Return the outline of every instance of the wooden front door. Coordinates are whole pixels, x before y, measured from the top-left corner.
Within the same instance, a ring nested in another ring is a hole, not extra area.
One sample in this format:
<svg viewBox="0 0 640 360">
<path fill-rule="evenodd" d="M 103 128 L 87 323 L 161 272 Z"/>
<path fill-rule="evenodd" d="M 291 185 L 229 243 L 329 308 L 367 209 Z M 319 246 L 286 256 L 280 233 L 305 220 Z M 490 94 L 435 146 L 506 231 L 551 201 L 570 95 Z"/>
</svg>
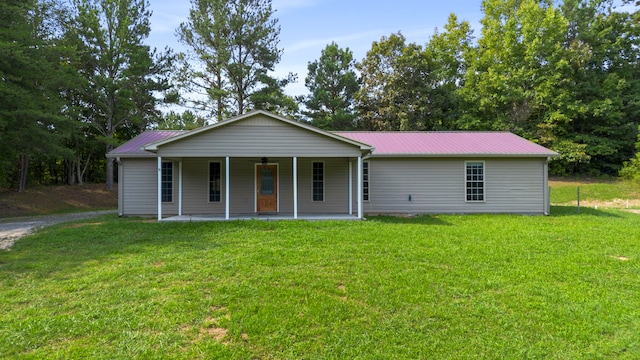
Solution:
<svg viewBox="0 0 640 360">
<path fill-rule="evenodd" d="M 256 172 L 257 196 L 256 200 L 257 204 L 257 212 L 277 212 L 278 196 L 277 165 L 257 165 L 257 170 Z"/>
</svg>

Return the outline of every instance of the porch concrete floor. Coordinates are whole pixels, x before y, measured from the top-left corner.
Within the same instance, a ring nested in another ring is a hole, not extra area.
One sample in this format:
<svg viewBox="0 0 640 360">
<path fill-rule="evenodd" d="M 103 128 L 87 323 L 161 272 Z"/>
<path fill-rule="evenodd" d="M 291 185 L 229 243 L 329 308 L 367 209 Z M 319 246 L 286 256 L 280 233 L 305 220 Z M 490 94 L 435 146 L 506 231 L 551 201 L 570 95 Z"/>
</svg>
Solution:
<svg viewBox="0 0 640 360">
<path fill-rule="evenodd" d="M 215 221 L 227 221 L 224 216 L 200 214 L 191 215 L 171 216 L 163 218 L 161 221 L 174 222 L 192 222 Z M 259 214 L 241 214 L 239 215 L 231 215 L 228 221 L 239 220 L 252 220 L 252 219 L 268 221 L 287 220 L 294 220 L 293 214 L 277 214 L 273 215 Z M 358 220 L 357 215 L 341 214 L 298 214 L 297 220 L 306 220 L 310 221 L 323 220 Z"/>
</svg>

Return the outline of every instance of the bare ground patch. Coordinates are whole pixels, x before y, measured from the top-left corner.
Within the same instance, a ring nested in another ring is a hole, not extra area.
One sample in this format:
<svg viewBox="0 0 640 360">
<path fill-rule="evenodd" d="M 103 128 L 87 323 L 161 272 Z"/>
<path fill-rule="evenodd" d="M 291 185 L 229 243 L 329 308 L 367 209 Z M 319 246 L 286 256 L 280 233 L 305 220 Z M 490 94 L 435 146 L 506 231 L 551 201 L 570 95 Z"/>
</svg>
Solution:
<svg viewBox="0 0 640 360">
<path fill-rule="evenodd" d="M 610 200 L 580 200 L 580 206 L 596 208 L 594 207 L 609 209 L 617 209 L 636 208 L 640 207 L 640 199 L 614 199 Z M 562 205 L 570 205 L 577 206 L 577 200 Z"/>
<path fill-rule="evenodd" d="M 97 216 L 115 213 L 115 210 L 107 210 L 105 211 L 99 211 L 79 213 L 73 213 L 57 215 L 53 215 L 29 217 L 5 219 L 0 219 L 0 250 L 9 250 L 15 241 L 30 234 L 38 228 L 55 224 L 92 218 Z M 96 226 L 102 224 L 99 222 L 92 222 L 90 223 L 82 223 L 69 225 L 68 227 L 79 227 L 91 225 Z"/>
<path fill-rule="evenodd" d="M 0 218 L 16 217 L 38 215 L 43 215 L 62 212 L 75 211 L 89 211 L 99 209 L 113 209 L 117 208 L 117 191 L 107 191 L 104 184 L 86 184 L 84 185 L 75 185 L 41 186 L 29 188 L 23 193 L 19 193 L 14 190 L 0 190 Z"/>
<path fill-rule="evenodd" d="M 79 228 L 89 226 L 98 226 L 103 224 L 103 222 L 94 222 L 90 223 L 81 223 L 71 224 L 63 227 L 66 228 Z"/>
</svg>

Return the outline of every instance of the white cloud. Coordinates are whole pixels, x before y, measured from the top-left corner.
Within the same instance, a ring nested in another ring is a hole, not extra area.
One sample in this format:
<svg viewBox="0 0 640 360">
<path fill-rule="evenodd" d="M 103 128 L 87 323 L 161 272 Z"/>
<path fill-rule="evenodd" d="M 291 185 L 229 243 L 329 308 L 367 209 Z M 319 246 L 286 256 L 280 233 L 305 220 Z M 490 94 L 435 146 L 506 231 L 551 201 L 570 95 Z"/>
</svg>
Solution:
<svg viewBox="0 0 640 360">
<path fill-rule="evenodd" d="M 359 32 L 348 34 L 338 36 L 303 40 L 284 46 L 285 52 L 296 52 L 311 49 L 323 48 L 332 42 L 336 42 L 341 47 L 350 47 L 347 45 L 342 45 L 342 43 L 357 42 L 364 40 L 369 41 L 369 45 L 372 41 L 379 40 L 379 35 L 384 33 L 384 30 L 368 30 L 370 31 Z"/>
<path fill-rule="evenodd" d="M 318 2 L 317 0 L 273 0 L 272 4 L 273 8 L 281 11 L 286 9 L 293 8 L 298 8 L 311 7 L 315 6 Z"/>
</svg>

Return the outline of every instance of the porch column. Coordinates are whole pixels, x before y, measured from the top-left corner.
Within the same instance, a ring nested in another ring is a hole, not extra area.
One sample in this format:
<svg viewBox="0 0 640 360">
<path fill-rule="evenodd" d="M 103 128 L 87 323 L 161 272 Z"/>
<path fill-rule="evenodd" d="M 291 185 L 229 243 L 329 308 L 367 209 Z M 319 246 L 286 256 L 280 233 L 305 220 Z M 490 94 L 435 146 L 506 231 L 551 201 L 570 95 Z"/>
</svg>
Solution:
<svg viewBox="0 0 640 360">
<path fill-rule="evenodd" d="M 548 181 L 548 163 L 551 159 L 549 157 L 545 163 L 544 162 L 543 169 L 543 185 L 544 203 L 544 207 L 543 211 L 544 215 L 550 215 L 550 195 Z"/>
<path fill-rule="evenodd" d="M 181 159 L 179 162 L 178 171 L 178 179 L 179 183 L 178 192 L 178 216 L 182 216 L 182 207 L 183 185 L 183 172 L 182 167 L 183 163 Z"/>
<path fill-rule="evenodd" d="M 162 221 L 162 165 L 162 157 L 158 155 L 157 162 L 157 203 L 158 221 Z"/>
<path fill-rule="evenodd" d="M 297 157 L 293 157 L 293 209 L 294 213 L 293 214 L 294 219 L 298 219 L 298 206 L 297 175 Z"/>
<path fill-rule="evenodd" d="M 229 220 L 230 216 L 229 212 L 230 210 L 230 191 L 229 187 L 230 181 L 229 161 L 229 157 L 228 155 L 225 159 L 225 220 Z"/>
<path fill-rule="evenodd" d="M 358 163 L 357 168 L 358 172 L 357 177 L 358 181 L 357 188 L 357 192 L 358 212 L 358 219 L 362 219 L 363 215 L 362 210 L 363 212 L 362 189 L 362 158 L 360 155 L 358 158 Z"/>
<path fill-rule="evenodd" d="M 352 205 L 353 198 L 353 185 L 352 166 L 353 168 L 351 159 L 349 159 L 348 166 L 349 175 L 348 176 L 348 183 L 349 181 L 348 188 L 348 207 L 349 215 L 353 215 L 353 203 Z"/>
</svg>

